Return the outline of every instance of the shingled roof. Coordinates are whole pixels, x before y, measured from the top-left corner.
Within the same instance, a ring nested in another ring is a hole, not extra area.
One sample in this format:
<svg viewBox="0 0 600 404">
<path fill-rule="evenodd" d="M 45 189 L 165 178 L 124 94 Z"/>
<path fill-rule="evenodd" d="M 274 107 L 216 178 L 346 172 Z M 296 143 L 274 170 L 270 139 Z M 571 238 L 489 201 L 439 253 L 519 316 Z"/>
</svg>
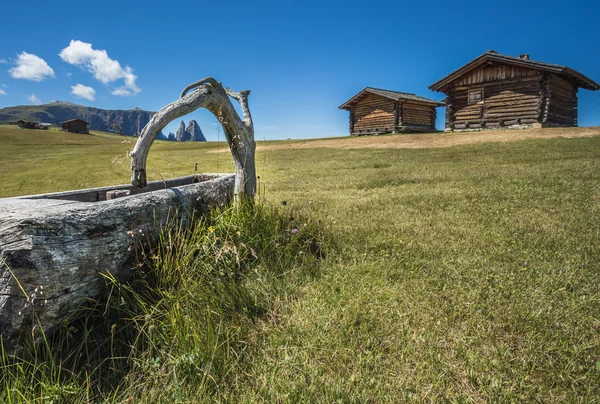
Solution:
<svg viewBox="0 0 600 404">
<path fill-rule="evenodd" d="M 368 94 L 374 94 L 378 95 L 397 101 L 401 100 L 418 102 L 428 104 L 434 106 L 443 106 L 444 104 L 440 102 L 413 94 L 369 87 L 367 87 L 351 98 L 339 107 L 341 109 L 348 109 L 359 101 L 363 98 Z"/>
<path fill-rule="evenodd" d="M 481 55 L 465 65 L 446 76 L 429 87 L 432 91 L 443 91 L 448 84 L 474 69 L 479 67 L 489 62 L 496 62 L 540 70 L 556 74 L 565 78 L 573 82 L 579 87 L 591 90 L 600 90 L 600 85 L 591 79 L 579 72 L 566 66 L 530 60 L 527 58 L 514 57 L 500 54 L 494 50 L 490 50 Z"/>
</svg>

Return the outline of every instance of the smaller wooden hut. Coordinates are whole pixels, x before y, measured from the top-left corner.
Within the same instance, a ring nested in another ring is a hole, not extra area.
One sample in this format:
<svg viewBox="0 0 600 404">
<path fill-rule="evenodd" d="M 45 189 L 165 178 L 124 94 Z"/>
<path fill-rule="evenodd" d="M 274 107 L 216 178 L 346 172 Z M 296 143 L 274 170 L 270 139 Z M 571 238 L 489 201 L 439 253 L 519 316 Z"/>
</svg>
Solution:
<svg viewBox="0 0 600 404">
<path fill-rule="evenodd" d="M 436 115 L 436 108 L 445 104 L 412 94 L 375 88 L 367 87 L 339 107 L 350 112 L 349 126 L 351 135 L 376 134 L 406 132 L 430 132 L 435 131 Z"/>
<path fill-rule="evenodd" d="M 38 129 L 39 127 L 39 123 L 37 122 L 32 122 L 24 120 L 21 119 L 21 120 L 9 122 L 10 125 L 18 125 L 19 128 L 24 129 Z"/>
<path fill-rule="evenodd" d="M 75 118 L 77 119 L 72 119 L 61 123 L 62 131 L 73 133 L 78 133 L 89 134 L 88 127 L 89 123 L 81 119 Z"/>
</svg>

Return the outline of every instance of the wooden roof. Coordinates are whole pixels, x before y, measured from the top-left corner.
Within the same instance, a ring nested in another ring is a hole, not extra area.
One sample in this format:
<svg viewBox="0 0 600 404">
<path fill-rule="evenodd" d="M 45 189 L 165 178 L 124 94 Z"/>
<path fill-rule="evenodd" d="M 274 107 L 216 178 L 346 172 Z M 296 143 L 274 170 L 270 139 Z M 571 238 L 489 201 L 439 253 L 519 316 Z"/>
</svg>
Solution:
<svg viewBox="0 0 600 404">
<path fill-rule="evenodd" d="M 429 87 L 432 91 L 444 91 L 447 85 L 474 69 L 491 62 L 495 62 L 518 66 L 545 71 L 559 75 L 573 82 L 579 87 L 591 90 L 600 90 L 600 85 L 581 73 L 566 66 L 558 65 L 503 55 L 491 50 L 481 55 L 465 65 L 446 76 Z"/>
<path fill-rule="evenodd" d="M 348 109 L 363 99 L 369 94 L 374 94 L 397 101 L 402 100 L 428 104 L 435 107 L 445 105 L 443 103 L 413 94 L 381 89 L 369 87 L 367 87 L 354 96 L 339 107 L 341 109 Z"/>
<path fill-rule="evenodd" d="M 73 119 L 61 122 L 61 125 L 64 124 L 73 122 L 78 121 L 80 121 L 84 123 L 89 125 L 89 123 L 81 119 L 77 118 L 76 118 L 74 119 Z"/>
</svg>

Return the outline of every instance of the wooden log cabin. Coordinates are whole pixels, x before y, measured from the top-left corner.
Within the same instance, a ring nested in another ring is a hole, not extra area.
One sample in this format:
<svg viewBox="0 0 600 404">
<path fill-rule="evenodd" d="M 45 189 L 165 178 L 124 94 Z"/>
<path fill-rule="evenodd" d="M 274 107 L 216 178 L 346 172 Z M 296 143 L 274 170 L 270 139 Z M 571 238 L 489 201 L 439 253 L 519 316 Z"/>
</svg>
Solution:
<svg viewBox="0 0 600 404">
<path fill-rule="evenodd" d="M 351 135 L 359 135 L 406 132 L 430 132 L 435 131 L 436 113 L 436 108 L 445 105 L 437 101 L 407 93 L 367 87 L 339 107 L 350 112 L 349 127 Z"/>
<path fill-rule="evenodd" d="M 578 102 L 577 93 L 579 88 L 594 90 L 600 89 L 600 85 L 584 75 L 566 66 L 533 61 L 525 54 L 518 57 L 505 56 L 493 51 L 488 51 L 459 69 L 451 73 L 429 87 L 431 90 L 446 93 L 446 131 L 456 131 L 501 128 L 549 127 L 556 126 L 565 127 L 578 126 Z"/>
<path fill-rule="evenodd" d="M 62 122 L 61 125 L 62 131 L 73 133 L 89 134 L 89 131 L 88 127 L 89 123 L 81 119 L 75 118 L 77 119 L 73 119 L 66 121 Z"/>
</svg>

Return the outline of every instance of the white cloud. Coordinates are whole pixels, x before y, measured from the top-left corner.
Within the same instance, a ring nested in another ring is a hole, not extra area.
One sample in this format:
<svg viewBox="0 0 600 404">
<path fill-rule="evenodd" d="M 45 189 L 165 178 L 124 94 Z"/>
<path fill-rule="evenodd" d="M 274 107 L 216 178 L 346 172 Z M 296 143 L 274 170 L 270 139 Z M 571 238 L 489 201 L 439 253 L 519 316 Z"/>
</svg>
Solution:
<svg viewBox="0 0 600 404">
<path fill-rule="evenodd" d="M 15 66 L 8 71 L 13 78 L 24 79 L 35 81 L 41 81 L 48 77 L 54 77 L 54 70 L 41 58 L 36 55 L 23 52 L 17 56 L 16 68 Z"/>
<path fill-rule="evenodd" d="M 116 89 L 111 92 L 112 95 L 123 96 L 129 96 L 134 94 L 129 90 L 123 86 Z"/>
<path fill-rule="evenodd" d="M 67 78 L 71 77 L 72 73 L 71 72 L 67 72 L 66 75 Z"/>
<path fill-rule="evenodd" d="M 107 84 L 122 79 L 124 80 L 124 85 L 112 91 L 113 95 L 127 96 L 139 93 L 142 90 L 135 84 L 137 77 L 133 72 L 133 69 L 128 66 L 122 67 L 118 61 L 110 58 L 105 50 L 97 50 L 92 48 L 92 44 L 83 42 L 78 40 L 71 40 L 70 44 L 60 52 L 59 56 L 66 62 L 84 68 L 94 75 L 96 79 L 105 84 Z"/>
<path fill-rule="evenodd" d="M 74 86 L 71 86 L 71 93 L 76 97 L 86 99 L 92 101 L 94 101 L 96 91 L 91 87 L 85 86 L 81 84 L 78 84 Z"/>
<path fill-rule="evenodd" d="M 4 91 L 4 90 L 0 88 L 0 94 L 3 95 L 7 95 L 6 91 Z"/>
<path fill-rule="evenodd" d="M 0 59 L 0 64 L 8 64 L 8 61 L 4 59 Z"/>
<path fill-rule="evenodd" d="M 28 97 L 28 100 L 34 104 L 41 104 L 41 100 L 34 94 L 33 94 Z"/>
</svg>

